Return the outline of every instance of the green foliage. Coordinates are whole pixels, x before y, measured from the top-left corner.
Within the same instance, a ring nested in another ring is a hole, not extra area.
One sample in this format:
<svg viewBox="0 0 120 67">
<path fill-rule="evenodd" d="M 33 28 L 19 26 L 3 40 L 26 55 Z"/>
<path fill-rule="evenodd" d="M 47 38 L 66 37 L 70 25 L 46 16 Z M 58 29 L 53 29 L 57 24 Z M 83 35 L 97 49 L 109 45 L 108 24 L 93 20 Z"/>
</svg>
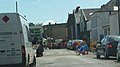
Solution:
<svg viewBox="0 0 120 67">
<path fill-rule="evenodd" d="M 35 26 L 35 24 L 31 22 L 30 24 L 29 22 L 29 26 Z"/>
</svg>

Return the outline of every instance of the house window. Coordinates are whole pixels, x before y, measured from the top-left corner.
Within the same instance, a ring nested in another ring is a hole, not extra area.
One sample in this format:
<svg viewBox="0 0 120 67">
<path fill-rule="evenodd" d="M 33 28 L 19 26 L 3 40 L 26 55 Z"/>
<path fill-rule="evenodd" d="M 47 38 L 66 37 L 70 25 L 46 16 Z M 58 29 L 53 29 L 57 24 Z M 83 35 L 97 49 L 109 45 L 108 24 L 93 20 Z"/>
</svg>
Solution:
<svg viewBox="0 0 120 67">
<path fill-rule="evenodd" d="M 107 35 L 107 29 L 104 29 L 104 34 Z"/>
<path fill-rule="evenodd" d="M 110 35 L 110 27 L 108 26 L 109 27 L 105 27 L 104 30 L 104 35 Z"/>
</svg>

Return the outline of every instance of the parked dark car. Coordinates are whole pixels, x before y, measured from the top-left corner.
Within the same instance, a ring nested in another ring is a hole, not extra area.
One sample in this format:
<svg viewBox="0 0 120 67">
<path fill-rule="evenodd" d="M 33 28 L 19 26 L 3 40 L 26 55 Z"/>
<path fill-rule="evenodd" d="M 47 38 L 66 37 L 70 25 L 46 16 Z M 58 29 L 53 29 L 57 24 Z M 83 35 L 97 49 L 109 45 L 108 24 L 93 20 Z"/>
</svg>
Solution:
<svg viewBox="0 0 120 67">
<path fill-rule="evenodd" d="M 119 41 L 117 48 L 117 61 L 120 61 L 120 43 Z"/>
<path fill-rule="evenodd" d="M 108 59 L 110 55 L 111 56 L 116 56 L 117 52 L 117 47 L 118 43 L 120 40 L 120 36 L 110 35 L 108 35 L 104 37 L 101 41 L 98 47 L 96 47 L 96 57 L 99 58 L 100 58 L 101 55 L 103 55 L 105 59 Z"/>
</svg>

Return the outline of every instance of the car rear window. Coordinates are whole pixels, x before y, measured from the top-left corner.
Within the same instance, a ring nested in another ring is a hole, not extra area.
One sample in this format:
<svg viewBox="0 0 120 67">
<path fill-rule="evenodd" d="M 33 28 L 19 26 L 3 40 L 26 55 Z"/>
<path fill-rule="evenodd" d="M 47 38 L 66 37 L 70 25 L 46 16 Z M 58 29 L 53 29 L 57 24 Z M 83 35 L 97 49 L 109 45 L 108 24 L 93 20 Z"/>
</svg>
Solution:
<svg viewBox="0 0 120 67">
<path fill-rule="evenodd" d="M 118 36 L 111 38 L 115 41 L 120 41 L 120 37 Z"/>
</svg>

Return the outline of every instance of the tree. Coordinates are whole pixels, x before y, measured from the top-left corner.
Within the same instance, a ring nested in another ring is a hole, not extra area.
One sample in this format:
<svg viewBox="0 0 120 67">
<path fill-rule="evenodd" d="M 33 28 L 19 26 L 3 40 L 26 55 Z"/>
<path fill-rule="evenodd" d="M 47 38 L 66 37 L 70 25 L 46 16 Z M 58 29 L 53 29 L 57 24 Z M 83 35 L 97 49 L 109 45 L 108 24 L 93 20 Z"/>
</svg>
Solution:
<svg viewBox="0 0 120 67">
<path fill-rule="evenodd" d="M 29 22 L 29 26 L 35 26 L 35 24 L 31 22 L 30 24 Z"/>
</svg>

